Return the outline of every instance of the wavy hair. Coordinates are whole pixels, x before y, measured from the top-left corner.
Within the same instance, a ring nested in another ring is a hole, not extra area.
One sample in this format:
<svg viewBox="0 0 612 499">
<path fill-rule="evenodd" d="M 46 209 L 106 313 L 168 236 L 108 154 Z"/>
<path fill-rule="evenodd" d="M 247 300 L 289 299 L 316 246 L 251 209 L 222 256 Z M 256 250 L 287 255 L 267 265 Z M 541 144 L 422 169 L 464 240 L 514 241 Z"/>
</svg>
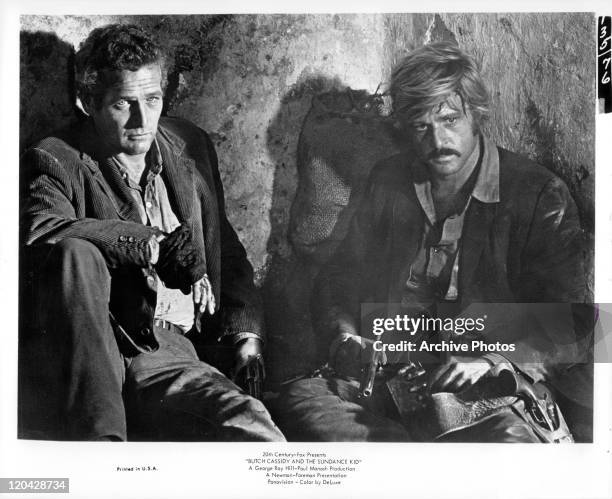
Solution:
<svg viewBox="0 0 612 499">
<path fill-rule="evenodd" d="M 479 127 L 488 117 L 490 112 L 489 105 L 489 94 L 483 81 L 476 61 L 451 42 L 436 42 L 416 49 L 397 64 L 392 73 L 389 90 L 392 100 L 393 114 L 407 120 L 417 118 L 444 102 L 454 93 L 458 94 L 465 113 L 467 105 Z"/>
<path fill-rule="evenodd" d="M 108 83 L 108 72 L 124 70 L 135 71 L 144 66 L 151 64 L 159 64 L 162 72 L 162 89 L 166 86 L 167 76 L 164 57 L 159 46 L 148 33 L 138 26 L 127 24 L 110 24 L 93 30 L 83 42 L 75 56 L 75 88 L 77 97 L 83 102 L 93 102 L 94 106 L 99 107 L 106 87 Z"/>
</svg>

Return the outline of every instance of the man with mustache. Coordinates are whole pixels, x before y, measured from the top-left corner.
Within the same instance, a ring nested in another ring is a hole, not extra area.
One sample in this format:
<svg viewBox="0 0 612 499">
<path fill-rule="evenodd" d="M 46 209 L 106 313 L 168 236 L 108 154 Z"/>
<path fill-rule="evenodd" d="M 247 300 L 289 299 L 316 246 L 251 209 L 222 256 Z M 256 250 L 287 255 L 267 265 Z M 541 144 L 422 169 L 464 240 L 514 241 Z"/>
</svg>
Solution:
<svg viewBox="0 0 612 499">
<path fill-rule="evenodd" d="M 233 373 L 238 384 L 247 362 L 260 361 L 264 330 L 252 269 L 244 249 L 226 217 L 223 192 L 214 147 L 208 135 L 189 121 L 161 116 L 166 78 L 165 62 L 159 46 L 138 26 L 116 24 L 94 29 L 76 54 L 76 91 L 85 120 L 42 140 L 23 155 L 22 169 L 25 190 L 22 196 L 21 224 L 26 272 L 20 342 L 20 435 L 32 438 L 80 440 L 125 440 L 129 438 L 173 440 L 285 440 L 260 401 L 248 395 L 213 366 L 199 360 L 189 335 L 205 335 L 217 339 L 219 345 L 233 352 Z"/>
<path fill-rule="evenodd" d="M 401 61 L 392 74 L 389 91 L 397 126 L 401 130 L 405 152 L 382 161 L 371 174 L 364 197 L 346 237 L 329 263 L 321 270 L 313 296 L 313 316 L 322 354 L 328 365 L 317 377 L 303 379 L 288 385 L 278 405 L 277 421 L 289 439 L 310 440 L 411 440 L 417 437 L 397 421 L 397 413 L 379 388 L 378 399 L 359 397 L 359 379 L 367 370 L 373 346 L 367 321 L 361 322 L 363 303 L 396 304 L 398 312 L 416 317 L 466 314 L 471 320 L 470 305 L 482 303 L 583 303 L 587 294 L 582 267 L 582 234 L 576 207 L 564 183 L 549 170 L 495 145 L 481 130 L 489 112 L 489 96 L 474 60 L 452 43 L 440 42 L 418 48 Z M 514 352 L 503 353 L 472 351 L 442 355 L 437 365 L 428 365 L 427 382 L 429 394 L 462 392 L 503 368 L 524 375 L 531 382 L 553 382 L 572 377 L 557 351 L 561 330 L 541 335 L 537 326 L 521 323 L 523 313 L 508 307 L 484 307 L 485 326 L 498 321 L 495 339 L 513 344 Z M 481 423 L 445 434 L 447 440 L 528 442 L 539 441 L 531 426 L 509 409 L 489 416 Z M 387 336 L 388 343 L 417 339 L 397 331 Z M 450 334 L 458 343 L 471 335 Z M 559 381 L 559 397 L 569 392 Z"/>
</svg>

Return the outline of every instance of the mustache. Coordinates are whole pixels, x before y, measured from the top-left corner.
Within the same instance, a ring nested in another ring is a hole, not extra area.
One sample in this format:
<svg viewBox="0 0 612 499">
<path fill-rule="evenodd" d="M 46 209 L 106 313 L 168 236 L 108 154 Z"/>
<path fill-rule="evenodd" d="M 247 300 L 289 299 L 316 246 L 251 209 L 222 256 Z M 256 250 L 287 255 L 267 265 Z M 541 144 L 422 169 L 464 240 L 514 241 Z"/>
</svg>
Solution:
<svg viewBox="0 0 612 499">
<path fill-rule="evenodd" d="M 436 159 L 443 156 L 455 155 L 459 157 L 461 155 L 459 151 L 453 149 L 447 148 L 442 148 L 440 149 L 436 149 L 432 151 L 428 154 L 427 159 Z"/>
</svg>

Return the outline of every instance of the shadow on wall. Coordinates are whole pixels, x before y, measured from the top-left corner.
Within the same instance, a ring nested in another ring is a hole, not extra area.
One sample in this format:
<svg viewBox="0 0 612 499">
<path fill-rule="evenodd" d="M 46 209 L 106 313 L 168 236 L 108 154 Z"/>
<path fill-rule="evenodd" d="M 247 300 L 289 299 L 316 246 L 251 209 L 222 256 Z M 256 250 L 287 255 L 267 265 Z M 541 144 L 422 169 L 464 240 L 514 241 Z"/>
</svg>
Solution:
<svg viewBox="0 0 612 499">
<path fill-rule="evenodd" d="M 310 317 L 310 300 L 313 282 L 321 267 L 330 257 L 347 232 L 349 222 L 361 198 L 363 186 L 373 166 L 381 159 L 397 151 L 389 121 L 386 117 L 383 96 L 345 87 L 339 80 L 322 77 L 311 77 L 293 87 L 282 99 L 280 108 L 267 131 L 268 150 L 276 165 L 270 215 L 271 232 L 267 250 L 271 258 L 263 288 L 267 327 L 270 340 L 268 344 L 269 366 L 275 366 L 269 377 L 276 382 L 313 369 L 324 363 L 324 352 L 317 352 Z M 295 120 L 294 110 L 296 101 L 302 101 L 302 109 L 309 107 L 302 124 L 297 149 L 297 189 L 290 212 L 288 227 L 278 212 L 285 209 L 287 175 L 292 174 L 280 164 L 285 152 L 278 149 L 278 135 L 291 133 L 286 120 Z M 284 254 L 279 251 L 277 242 L 284 239 L 290 243 L 290 249 Z"/>
<path fill-rule="evenodd" d="M 75 116 L 73 76 L 74 48 L 51 33 L 38 31 L 34 32 L 22 31 L 20 37 L 20 152 L 52 131 L 67 125 Z"/>
<path fill-rule="evenodd" d="M 20 34 L 20 122 L 19 149 L 20 155 L 29 146 L 48 135 L 51 131 L 61 128 L 76 118 L 76 108 L 73 104 L 73 72 L 74 50 L 71 45 L 59 39 L 55 34 L 39 31 L 31 32 L 23 30 Z M 27 270 L 20 246 L 19 271 L 19 303 L 30 303 L 33 298 L 26 294 Z M 22 331 L 27 313 L 20 305 L 19 322 Z"/>
</svg>

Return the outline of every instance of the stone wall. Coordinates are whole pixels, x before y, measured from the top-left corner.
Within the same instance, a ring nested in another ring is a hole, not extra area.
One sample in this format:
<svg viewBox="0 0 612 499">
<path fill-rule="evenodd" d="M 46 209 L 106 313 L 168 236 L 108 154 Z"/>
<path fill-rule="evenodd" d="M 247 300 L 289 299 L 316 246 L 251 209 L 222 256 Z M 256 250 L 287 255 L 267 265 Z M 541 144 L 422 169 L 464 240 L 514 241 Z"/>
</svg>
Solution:
<svg viewBox="0 0 612 499">
<path fill-rule="evenodd" d="M 594 17 L 589 14 L 371 14 L 358 15 L 112 16 L 26 16 L 22 17 L 21 54 L 21 148 L 73 117 L 70 80 L 73 51 L 92 28 L 112 22 L 130 22 L 142 25 L 157 36 L 166 50 L 170 64 L 169 84 L 166 100 L 167 113 L 192 120 L 210 133 L 218 150 L 228 213 L 256 270 L 258 284 L 263 288 L 271 337 L 276 340 L 276 355 L 285 358 L 293 352 L 296 362 L 277 373 L 279 377 L 309 363 L 312 356 L 306 290 L 296 294 L 292 284 L 297 274 L 313 270 L 303 267 L 287 238 L 291 207 L 297 187 L 296 150 L 302 125 L 313 96 L 330 90 L 363 89 L 371 94 L 388 77 L 395 62 L 412 48 L 432 40 L 453 39 L 479 60 L 494 101 L 489 133 L 500 145 L 532 157 L 560 175 L 567 182 L 580 208 L 585 228 L 592 234 L 594 209 Z"/>
</svg>

